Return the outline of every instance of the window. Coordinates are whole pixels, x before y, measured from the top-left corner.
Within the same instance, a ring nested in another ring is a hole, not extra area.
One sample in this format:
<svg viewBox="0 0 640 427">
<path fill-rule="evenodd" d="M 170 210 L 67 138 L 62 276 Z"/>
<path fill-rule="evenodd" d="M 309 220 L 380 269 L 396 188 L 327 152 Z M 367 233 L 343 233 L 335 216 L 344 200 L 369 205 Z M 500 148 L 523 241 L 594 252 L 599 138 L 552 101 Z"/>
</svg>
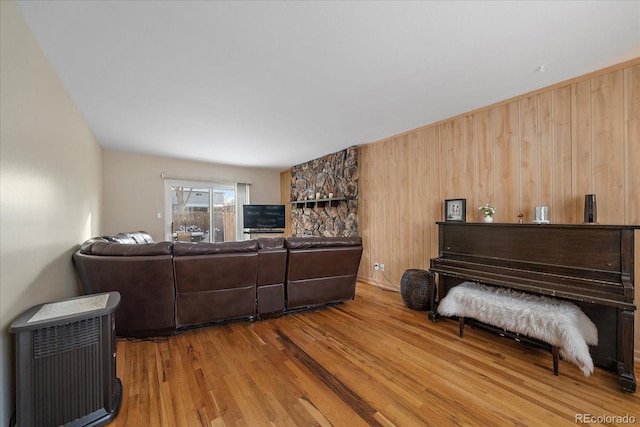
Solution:
<svg viewBox="0 0 640 427">
<path fill-rule="evenodd" d="M 241 228 L 238 227 L 238 215 L 241 214 L 242 205 L 248 203 L 249 192 L 246 184 L 220 184 L 204 182 L 177 180 L 165 180 L 165 232 L 167 240 L 193 242 L 218 242 L 243 240 L 244 236 Z"/>
</svg>

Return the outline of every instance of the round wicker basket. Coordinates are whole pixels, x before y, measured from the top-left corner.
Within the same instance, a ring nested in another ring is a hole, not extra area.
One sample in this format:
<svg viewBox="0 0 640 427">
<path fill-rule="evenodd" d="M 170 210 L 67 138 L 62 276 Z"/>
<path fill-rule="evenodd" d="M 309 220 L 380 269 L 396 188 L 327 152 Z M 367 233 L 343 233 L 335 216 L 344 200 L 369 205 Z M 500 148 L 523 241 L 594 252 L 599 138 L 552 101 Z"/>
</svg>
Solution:
<svg viewBox="0 0 640 427">
<path fill-rule="evenodd" d="M 401 281 L 401 294 L 404 304 L 410 309 L 423 311 L 430 309 L 430 299 L 431 287 L 434 286 L 434 274 L 426 270 L 414 269 L 409 269 L 404 272 Z"/>
</svg>

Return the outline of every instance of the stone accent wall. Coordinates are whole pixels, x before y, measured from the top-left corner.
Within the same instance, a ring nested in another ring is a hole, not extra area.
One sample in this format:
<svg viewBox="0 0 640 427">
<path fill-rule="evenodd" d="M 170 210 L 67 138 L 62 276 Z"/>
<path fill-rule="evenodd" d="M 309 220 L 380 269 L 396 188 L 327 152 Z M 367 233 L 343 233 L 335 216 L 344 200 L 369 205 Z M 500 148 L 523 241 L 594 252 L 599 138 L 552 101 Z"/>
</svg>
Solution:
<svg viewBox="0 0 640 427">
<path fill-rule="evenodd" d="M 347 198 L 331 203 L 318 203 L 323 206 L 305 207 L 298 207 L 292 204 L 292 236 L 298 236 L 353 237 L 358 235 L 358 173 L 357 148 L 352 147 L 345 150 L 295 166 L 291 170 L 292 175 L 290 201 L 301 201 L 315 199 L 316 193 L 320 193 L 320 199 L 328 198 L 331 192 L 334 198 Z"/>
</svg>

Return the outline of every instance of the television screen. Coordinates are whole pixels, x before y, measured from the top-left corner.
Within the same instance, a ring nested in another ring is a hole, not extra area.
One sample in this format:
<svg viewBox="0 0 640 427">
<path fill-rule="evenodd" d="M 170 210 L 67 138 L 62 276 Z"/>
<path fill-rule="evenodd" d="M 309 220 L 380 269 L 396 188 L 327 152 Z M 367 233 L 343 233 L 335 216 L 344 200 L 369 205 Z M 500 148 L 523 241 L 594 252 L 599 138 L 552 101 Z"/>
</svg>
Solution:
<svg viewBox="0 0 640 427">
<path fill-rule="evenodd" d="M 243 227 L 246 229 L 281 229 L 285 227 L 285 205 L 243 205 Z"/>
</svg>

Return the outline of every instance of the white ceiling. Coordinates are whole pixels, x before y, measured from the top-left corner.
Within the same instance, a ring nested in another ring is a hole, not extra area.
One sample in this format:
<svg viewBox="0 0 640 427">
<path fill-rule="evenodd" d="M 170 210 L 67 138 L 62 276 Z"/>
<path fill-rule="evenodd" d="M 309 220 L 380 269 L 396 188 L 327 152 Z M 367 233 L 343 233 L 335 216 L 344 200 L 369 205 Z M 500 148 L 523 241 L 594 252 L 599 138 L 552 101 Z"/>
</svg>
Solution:
<svg viewBox="0 0 640 427">
<path fill-rule="evenodd" d="M 192 1 L 28 1 L 17 1 L 25 19 L 103 148 L 237 165 L 284 169 L 351 146 L 369 143 L 546 86 L 640 56 L 640 1 Z"/>
</svg>

